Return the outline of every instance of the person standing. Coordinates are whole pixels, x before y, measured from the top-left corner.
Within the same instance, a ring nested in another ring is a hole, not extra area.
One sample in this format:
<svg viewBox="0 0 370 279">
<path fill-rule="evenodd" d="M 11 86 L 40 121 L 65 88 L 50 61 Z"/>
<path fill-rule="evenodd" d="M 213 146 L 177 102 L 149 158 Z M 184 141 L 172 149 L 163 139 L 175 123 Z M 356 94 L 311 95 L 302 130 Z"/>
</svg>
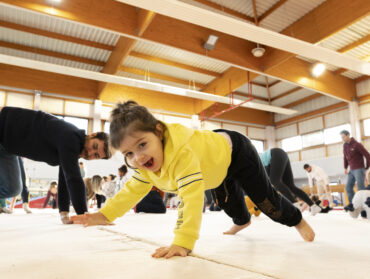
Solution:
<svg viewBox="0 0 370 279">
<path fill-rule="evenodd" d="M 312 187 L 313 189 L 313 180 L 314 178 L 316 182 L 317 192 L 320 200 L 321 200 L 326 197 L 327 198 L 332 208 L 334 205 L 333 200 L 329 186 L 329 179 L 328 175 L 324 172 L 324 170 L 318 166 L 314 165 L 304 164 L 304 168 L 307 173 L 311 194 L 313 194 Z"/>
<path fill-rule="evenodd" d="M 368 151 L 364 147 L 361 143 L 357 142 L 353 137 L 350 137 L 350 133 L 346 130 L 339 132 L 344 143 L 343 145 L 344 161 L 344 172 L 348 175 L 347 180 L 346 186 L 346 190 L 348 198 L 348 202 L 351 204 L 354 196 L 354 185 L 357 181 L 357 190 L 363 190 L 365 181 L 365 169 L 368 169 L 370 165 L 370 155 Z M 366 166 L 364 163 L 364 157 L 366 160 Z M 348 172 L 348 165 L 351 168 Z"/>
</svg>

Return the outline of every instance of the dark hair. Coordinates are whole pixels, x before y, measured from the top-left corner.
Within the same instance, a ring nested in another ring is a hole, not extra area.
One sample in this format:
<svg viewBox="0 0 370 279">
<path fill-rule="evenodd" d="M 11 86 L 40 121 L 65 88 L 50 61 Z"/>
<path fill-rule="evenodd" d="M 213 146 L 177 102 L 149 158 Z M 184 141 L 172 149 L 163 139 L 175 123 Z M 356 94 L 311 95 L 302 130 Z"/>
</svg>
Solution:
<svg viewBox="0 0 370 279">
<path fill-rule="evenodd" d="M 57 187 L 58 183 L 56 181 L 52 181 L 50 184 L 50 187 Z"/>
<path fill-rule="evenodd" d="M 107 179 L 107 176 L 103 176 L 104 181 L 108 180 Z"/>
<path fill-rule="evenodd" d="M 116 178 L 116 175 L 110 174 L 108 175 L 112 178 L 110 179 L 113 180 Z"/>
<path fill-rule="evenodd" d="M 152 132 L 158 135 L 157 125 L 160 124 L 165 129 L 164 125 L 151 114 L 146 107 L 138 105 L 135 101 L 131 100 L 123 103 L 118 103 L 111 113 L 110 134 L 110 142 L 113 148 L 118 149 L 123 139 L 126 135 L 136 131 Z"/>
<path fill-rule="evenodd" d="M 349 131 L 345 130 L 343 130 L 339 133 L 342 134 L 343 134 L 347 136 L 350 134 Z"/>
<path fill-rule="evenodd" d="M 104 149 L 105 157 L 100 159 L 107 159 L 111 158 L 112 154 L 109 144 L 109 135 L 107 133 L 103 132 L 99 132 L 92 136 L 92 139 L 97 139 L 104 142 Z"/>
<path fill-rule="evenodd" d="M 308 164 L 304 164 L 303 168 L 306 169 L 307 169 L 311 166 Z"/>
<path fill-rule="evenodd" d="M 122 165 L 118 170 L 123 173 L 127 173 L 127 166 L 126 165 Z"/>
</svg>

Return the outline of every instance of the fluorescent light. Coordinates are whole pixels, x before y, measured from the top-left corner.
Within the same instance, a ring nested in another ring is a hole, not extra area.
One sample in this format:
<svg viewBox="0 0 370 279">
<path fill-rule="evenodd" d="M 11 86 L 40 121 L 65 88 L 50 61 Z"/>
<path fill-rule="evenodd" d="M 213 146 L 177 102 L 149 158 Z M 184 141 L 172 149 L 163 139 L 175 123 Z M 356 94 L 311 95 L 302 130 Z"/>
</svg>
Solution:
<svg viewBox="0 0 370 279">
<path fill-rule="evenodd" d="M 323 63 L 318 63 L 314 64 L 314 65 L 312 69 L 312 74 L 314 77 L 318 77 L 325 71 L 326 67 Z"/>
<path fill-rule="evenodd" d="M 47 1 L 53 4 L 59 4 L 63 1 L 61 0 L 49 0 Z"/>
<path fill-rule="evenodd" d="M 218 39 L 218 36 L 210 34 L 206 42 L 203 46 L 204 48 L 208 50 L 212 50 L 215 46 L 216 43 Z"/>
</svg>

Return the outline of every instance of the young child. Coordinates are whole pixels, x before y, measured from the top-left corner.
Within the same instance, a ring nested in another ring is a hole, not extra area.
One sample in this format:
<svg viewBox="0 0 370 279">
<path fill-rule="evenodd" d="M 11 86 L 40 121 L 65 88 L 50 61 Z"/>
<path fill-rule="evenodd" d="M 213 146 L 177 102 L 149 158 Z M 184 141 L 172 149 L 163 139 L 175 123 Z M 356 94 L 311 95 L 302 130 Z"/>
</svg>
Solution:
<svg viewBox="0 0 370 279">
<path fill-rule="evenodd" d="M 107 202 L 105 206 L 98 213 L 73 216 L 72 221 L 87 226 L 109 224 L 132 208 L 141 199 L 149 192 L 154 185 L 162 191 L 177 193 L 179 198 L 178 218 L 174 232 L 175 236 L 171 246 L 158 248 L 152 256 L 158 258 L 162 257 L 169 258 L 173 256 L 187 256 L 193 248 L 198 237 L 201 222 L 204 199 L 204 190 L 215 189 L 219 205 L 233 219 L 234 225 L 228 232 L 234 234 L 248 226 L 251 218 L 246 206 L 244 195 L 233 195 L 243 188 L 245 192 L 260 210 L 275 221 L 288 226 L 295 226 L 305 241 L 313 241 L 315 234 L 311 228 L 302 217 L 301 212 L 290 202 L 275 191 L 270 182 L 256 150 L 248 138 L 234 131 L 222 130 L 211 131 L 190 129 L 178 124 L 166 124 L 157 120 L 147 109 L 133 101 L 117 104 L 111 115 L 110 134 L 113 148 L 119 149 L 125 157 L 127 166 L 134 168 L 136 172 L 120 192 Z"/>
</svg>

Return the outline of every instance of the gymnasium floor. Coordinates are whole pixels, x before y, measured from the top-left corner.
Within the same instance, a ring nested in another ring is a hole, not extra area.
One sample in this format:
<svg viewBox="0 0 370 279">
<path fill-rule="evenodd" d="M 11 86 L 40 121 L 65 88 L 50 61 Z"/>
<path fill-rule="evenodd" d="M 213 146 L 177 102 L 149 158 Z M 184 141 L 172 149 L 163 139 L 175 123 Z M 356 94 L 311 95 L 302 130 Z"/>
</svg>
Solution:
<svg viewBox="0 0 370 279">
<path fill-rule="evenodd" d="M 20 278 L 37 279 L 51 278 L 56 279 L 132 278 L 159 279 L 189 278 L 194 279 L 200 278 L 215 279 L 221 278 L 244 279 L 250 278 L 257 279 L 278 278 L 295 279 L 330 278 L 343 279 L 353 278 L 360 279 L 370 278 L 370 221 L 361 219 L 352 220 L 345 212 L 332 212 L 327 215 L 321 214 L 314 217 L 304 214 L 316 231 L 317 237 L 314 243 L 304 243 L 295 230 L 272 222 L 264 216 L 254 219 L 251 227 L 234 236 L 223 236 L 222 231 L 231 225 L 231 221 L 223 212 L 208 212 L 204 215 L 201 236 L 191 257 L 166 260 L 151 259 L 150 254 L 160 245 L 170 244 L 172 237 L 172 231 L 176 218 L 176 211 L 172 210 L 165 215 L 137 214 L 129 213 L 118 221 L 116 226 L 84 228 L 78 225 L 61 225 L 56 211 L 48 210 L 33 210 L 33 215 L 27 215 L 20 208 L 12 215 L 0 214 L 0 277 L 6 279 Z"/>
</svg>

